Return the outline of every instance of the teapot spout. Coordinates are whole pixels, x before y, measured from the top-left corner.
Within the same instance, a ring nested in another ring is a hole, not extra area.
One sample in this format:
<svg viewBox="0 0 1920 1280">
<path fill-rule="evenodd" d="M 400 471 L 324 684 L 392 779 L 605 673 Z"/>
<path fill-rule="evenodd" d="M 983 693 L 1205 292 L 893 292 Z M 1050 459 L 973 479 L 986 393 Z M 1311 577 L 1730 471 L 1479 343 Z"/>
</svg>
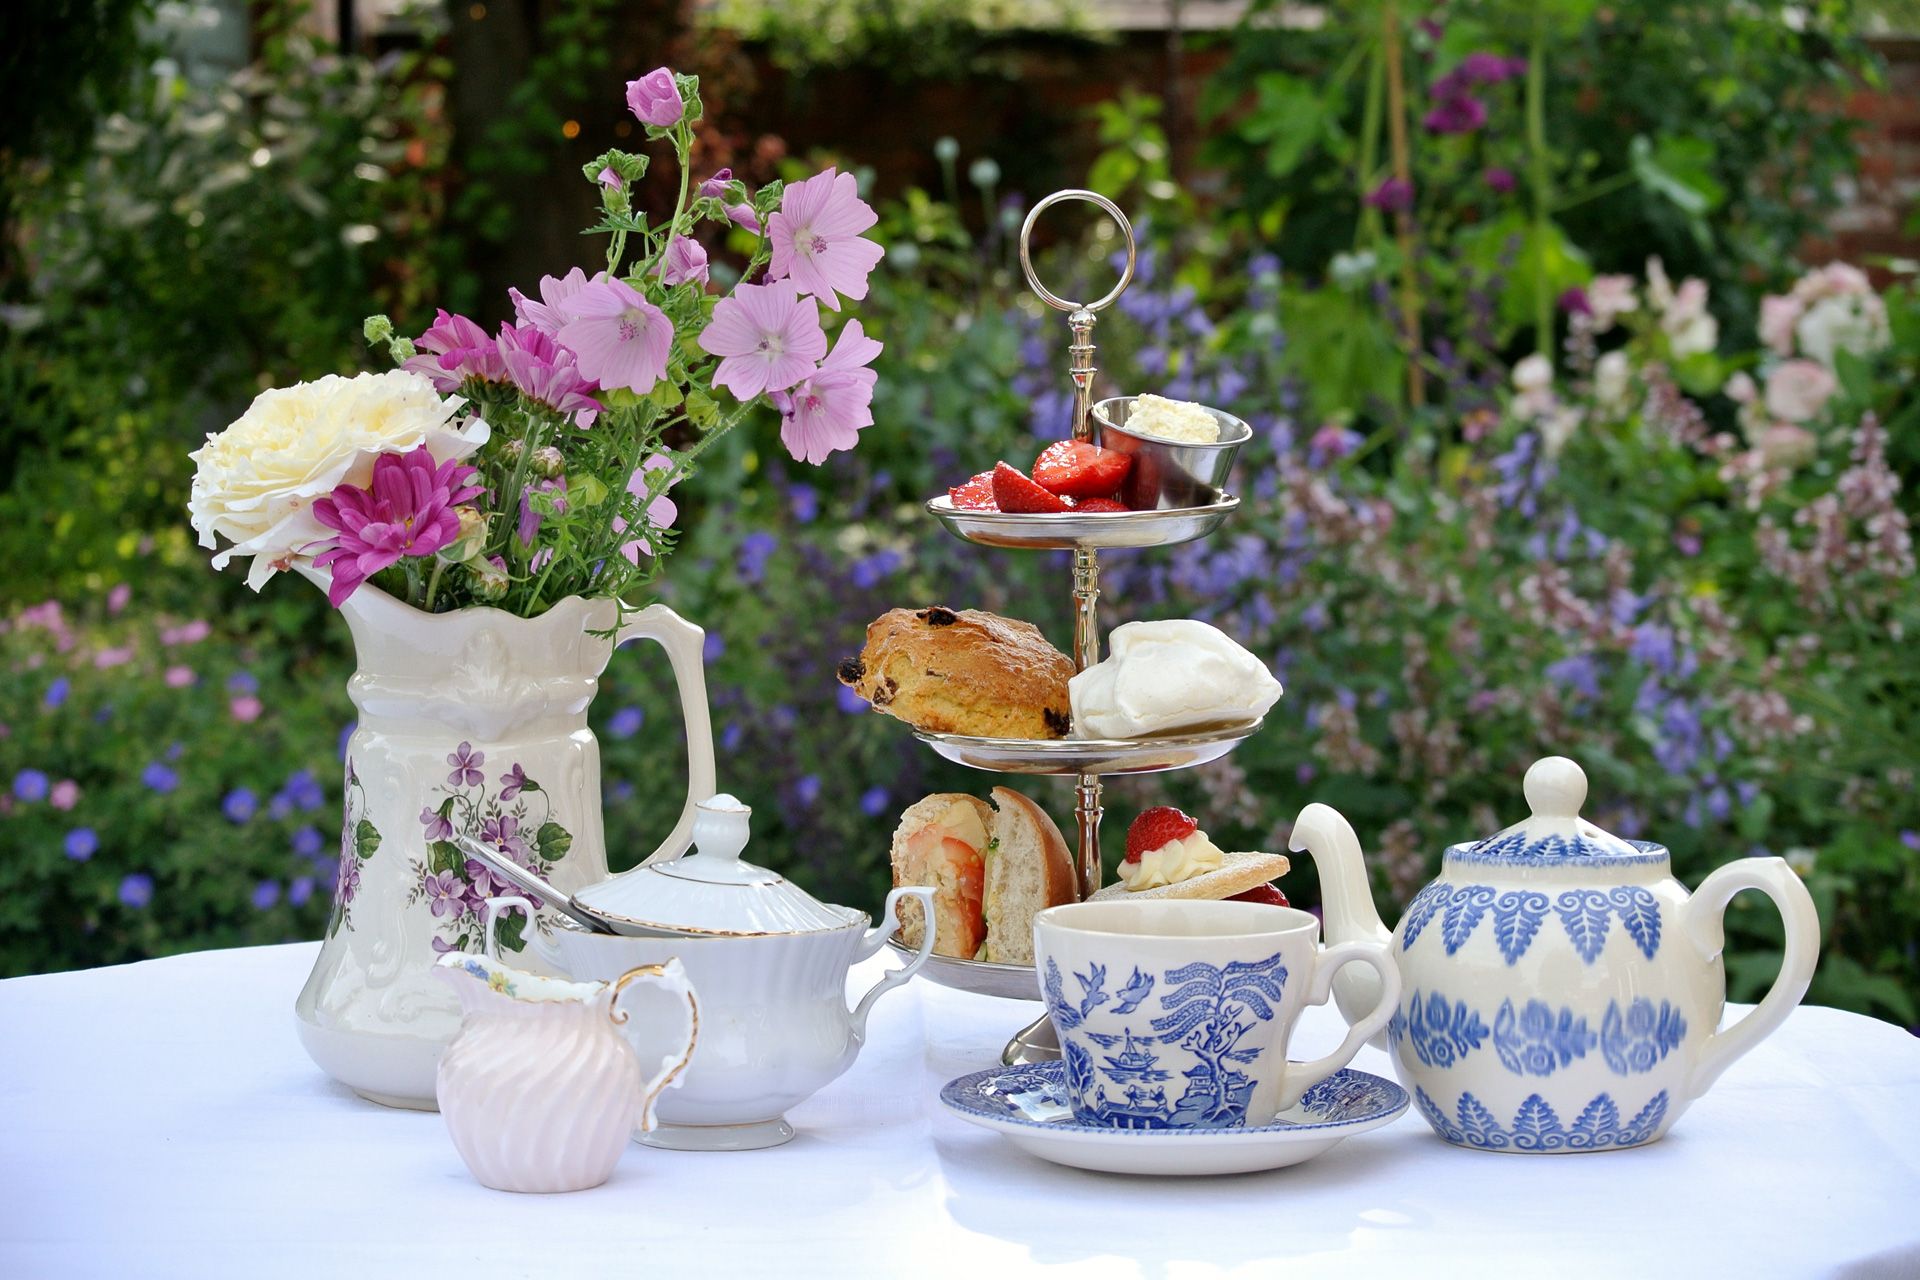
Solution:
<svg viewBox="0 0 1920 1280">
<path fill-rule="evenodd" d="M 1329 946 L 1353 941 L 1388 944 L 1392 936 L 1381 920 L 1373 901 L 1362 850 L 1353 828 L 1339 812 L 1326 804 L 1314 803 L 1303 809 L 1296 819 L 1290 841 L 1291 851 L 1310 853 L 1318 870 L 1321 885 L 1324 935 Z M 1332 983 L 1340 1013 L 1350 1025 L 1358 1022 L 1372 1012 L 1380 1000 L 1381 978 L 1367 965 L 1350 965 L 1341 970 Z"/>
</svg>

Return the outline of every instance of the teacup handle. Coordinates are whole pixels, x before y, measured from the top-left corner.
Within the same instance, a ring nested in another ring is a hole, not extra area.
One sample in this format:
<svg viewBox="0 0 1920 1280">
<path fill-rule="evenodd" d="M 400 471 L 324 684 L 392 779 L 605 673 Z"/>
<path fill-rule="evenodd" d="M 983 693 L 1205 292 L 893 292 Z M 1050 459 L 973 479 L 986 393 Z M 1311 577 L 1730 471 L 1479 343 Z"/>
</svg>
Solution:
<svg viewBox="0 0 1920 1280">
<path fill-rule="evenodd" d="M 1396 1012 L 1402 988 L 1399 973 L 1384 945 L 1367 942 L 1349 942 L 1330 947 L 1317 954 L 1307 1000 L 1314 1005 L 1324 1004 L 1330 995 L 1335 974 L 1349 963 L 1360 962 L 1371 966 L 1379 976 L 1381 987 L 1380 1000 L 1369 1015 L 1352 1025 L 1340 1046 L 1332 1054 L 1306 1063 L 1287 1063 L 1275 1109 L 1276 1113 L 1291 1109 L 1308 1089 L 1347 1065 L 1366 1041 L 1382 1029 Z"/>
<path fill-rule="evenodd" d="M 863 1044 L 868 1013 L 877 999 L 886 992 L 908 981 L 925 963 L 932 952 L 935 940 L 935 926 L 933 908 L 933 889 L 926 887 L 900 887 L 891 891 L 887 898 L 882 922 L 867 933 L 856 952 L 855 961 L 863 960 L 875 953 L 888 937 L 899 928 L 898 903 L 903 896 L 912 896 L 920 901 L 925 922 L 922 942 L 916 955 L 904 966 L 889 971 L 880 982 L 868 991 L 851 1013 L 851 1033 L 855 1044 Z"/>
<path fill-rule="evenodd" d="M 499 952 L 495 924 L 496 917 L 503 911 L 518 909 L 526 914 L 531 925 L 536 907 L 529 899 L 516 895 L 487 898 L 483 905 L 482 916 L 485 955 L 490 959 L 503 962 Z M 541 960 L 563 972 L 566 968 L 562 955 L 533 927 L 522 932 L 528 946 Z"/>
<path fill-rule="evenodd" d="M 1782 965 L 1773 985 L 1760 1004 L 1731 1027 L 1708 1036 L 1700 1048 L 1688 1085 L 1691 1098 L 1705 1093 L 1731 1063 L 1773 1032 L 1803 998 L 1817 965 L 1820 936 L 1818 912 L 1806 886 L 1782 857 L 1744 858 L 1722 866 L 1708 876 L 1680 909 L 1680 926 L 1702 958 L 1711 963 L 1724 949 L 1724 911 L 1735 894 L 1744 889 L 1758 889 L 1772 899 L 1783 919 L 1785 943 Z"/>
<path fill-rule="evenodd" d="M 704 678 L 704 631 L 662 604 L 654 604 L 622 620 L 615 634 L 615 648 L 633 638 L 653 639 L 666 650 L 675 676 L 685 726 L 689 772 L 687 796 L 679 820 L 667 839 L 642 862 L 678 858 L 690 847 L 697 805 L 716 794 L 716 776 L 708 698 Z"/>
<path fill-rule="evenodd" d="M 692 1056 L 699 1032 L 699 1016 L 695 994 L 678 959 L 674 958 L 663 964 L 651 964 L 630 969 L 610 984 L 613 994 L 608 1006 L 610 1020 L 617 1026 L 624 1025 L 630 1016 L 619 1007 L 620 998 L 629 984 L 637 982 L 657 986 L 685 998 L 687 1009 L 687 1031 L 682 1048 L 662 1055 L 660 1072 L 650 1083 L 643 1078 L 636 1129 L 649 1133 L 656 1125 L 654 1106 L 660 1094 L 677 1083 Z"/>
</svg>

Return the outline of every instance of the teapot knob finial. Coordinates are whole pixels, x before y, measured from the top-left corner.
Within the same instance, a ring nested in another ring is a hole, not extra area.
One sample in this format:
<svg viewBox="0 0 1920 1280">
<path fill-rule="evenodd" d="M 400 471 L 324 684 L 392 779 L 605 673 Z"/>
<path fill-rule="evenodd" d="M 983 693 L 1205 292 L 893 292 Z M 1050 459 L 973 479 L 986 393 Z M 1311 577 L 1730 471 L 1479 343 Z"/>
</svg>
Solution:
<svg viewBox="0 0 1920 1280">
<path fill-rule="evenodd" d="M 698 855 L 737 861 L 750 838 L 749 817 L 752 809 L 731 795 L 722 793 L 697 803 L 692 841 Z"/>
<path fill-rule="evenodd" d="M 1588 786 L 1586 775 L 1576 762 L 1563 756 L 1550 756 L 1536 761 L 1526 773 L 1523 784 L 1524 795 L 1535 817 L 1574 818 L 1578 816 L 1587 794 Z"/>
</svg>

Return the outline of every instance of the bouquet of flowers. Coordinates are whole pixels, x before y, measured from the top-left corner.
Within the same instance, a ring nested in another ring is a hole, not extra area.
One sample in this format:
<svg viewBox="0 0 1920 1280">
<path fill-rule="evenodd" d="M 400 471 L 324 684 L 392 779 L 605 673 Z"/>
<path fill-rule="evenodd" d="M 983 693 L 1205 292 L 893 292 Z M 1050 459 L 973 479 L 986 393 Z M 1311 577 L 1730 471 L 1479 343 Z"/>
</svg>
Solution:
<svg viewBox="0 0 1920 1280">
<path fill-rule="evenodd" d="M 538 301 L 510 290 L 517 318 L 491 337 L 473 320 L 444 312 L 417 340 L 398 336 L 384 315 L 366 321 L 367 340 L 386 347 L 400 368 L 264 391 L 242 417 L 193 454 L 192 522 L 219 569 L 236 556 L 252 557 L 248 582 L 256 591 L 278 571 L 308 565 L 331 572 L 329 599 L 337 607 L 366 581 L 429 613 L 486 603 L 532 618 L 571 594 L 616 598 L 651 581 L 674 541 L 671 487 L 691 474 L 699 457 L 764 399 L 782 414 L 781 439 L 795 458 L 817 466 L 871 423 L 872 361 L 883 348 L 848 317 L 831 345 L 820 314 L 862 297 L 884 249 L 860 235 L 877 221 L 851 175 L 830 169 L 793 186 L 775 182 L 751 192 L 726 169 L 693 184 L 689 164 L 700 103 L 697 78 L 661 68 L 628 85 L 627 102 L 651 141 L 669 140 L 680 170 L 679 194 L 670 216 L 656 224 L 629 199 L 649 157 L 610 150 L 583 168 L 600 189 L 604 216 L 592 230 L 609 235 L 605 271 L 543 278 Z M 701 223 L 743 227 L 756 237 L 748 262 L 730 292 L 714 292 Z"/>
</svg>

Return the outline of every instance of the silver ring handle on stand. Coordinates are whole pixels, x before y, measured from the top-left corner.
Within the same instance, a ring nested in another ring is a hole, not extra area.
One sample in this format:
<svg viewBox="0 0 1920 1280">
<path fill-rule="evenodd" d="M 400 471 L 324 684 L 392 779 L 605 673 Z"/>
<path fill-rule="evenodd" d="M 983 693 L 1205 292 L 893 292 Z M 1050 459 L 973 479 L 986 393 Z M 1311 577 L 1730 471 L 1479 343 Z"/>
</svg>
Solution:
<svg viewBox="0 0 1920 1280">
<path fill-rule="evenodd" d="M 1056 192 L 1037 202 L 1024 218 L 1019 237 L 1019 254 L 1026 280 L 1037 296 L 1056 309 L 1067 312 L 1072 338 L 1069 373 L 1075 388 L 1071 439 L 1089 442 L 1091 435 L 1090 411 L 1095 373 L 1093 331 L 1097 312 L 1112 304 L 1129 286 L 1136 272 L 1137 244 L 1129 219 L 1111 199 L 1090 190 L 1069 189 Z M 1116 285 L 1098 301 L 1083 304 L 1063 299 L 1042 285 L 1034 269 L 1030 249 L 1031 232 L 1042 212 L 1065 200 L 1081 200 L 1095 205 L 1116 221 L 1126 247 L 1126 264 Z M 1086 899 L 1101 887 L 1102 871 L 1098 829 L 1103 815 L 1101 781 L 1097 775 L 1083 774 L 1077 777 L 1077 868 L 1081 900 Z M 1075 639 L 1073 652 L 1077 672 L 1100 662 L 1100 634 L 1097 614 L 1098 574 L 1096 554 L 1091 549 L 1074 550 Z"/>
</svg>

